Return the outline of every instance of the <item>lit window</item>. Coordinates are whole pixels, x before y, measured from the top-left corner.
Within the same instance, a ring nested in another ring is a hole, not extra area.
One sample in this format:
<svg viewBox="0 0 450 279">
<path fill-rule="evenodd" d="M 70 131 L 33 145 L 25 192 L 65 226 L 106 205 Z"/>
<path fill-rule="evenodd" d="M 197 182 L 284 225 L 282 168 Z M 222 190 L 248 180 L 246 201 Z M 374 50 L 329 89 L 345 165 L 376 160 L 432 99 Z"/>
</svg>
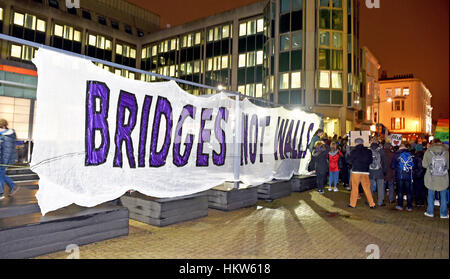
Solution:
<svg viewBox="0 0 450 279">
<path fill-rule="evenodd" d="M 214 57 L 213 60 L 214 61 L 213 64 L 213 70 L 220 70 L 221 68 L 221 57 L 217 56 L 219 57 Z"/>
<path fill-rule="evenodd" d="M 212 58 L 208 58 L 207 63 L 207 71 L 212 71 L 213 67 L 213 60 Z"/>
<path fill-rule="evenodd" d="M 210 29 L 208 32 L 208 42 L 211 41 L 215 40 L 214 39 L 214 29 Z"/>
<path fill-rule="evenodd" d="M 214 30 L 214 40 L 216 41 L 221 39 L 221 35 L 219 31 L 220 31 L 219 27 L 215 27 Z"/>
<path fill-rule="evenodd" d="M 280 89 L 288 89 L 289 87 L 289 73 L 282 73 L 284 74 L 280 74 Z"/>
<path fill-rule="evenodd" d="M 73 28 L 69 26 L 66 26 L 65 24 L 64 29 L 64 38 L 70 40 L 72 40 L 73 36 Z"/>
<path fill-rule="evenodd" d="M 198 61 L 194 61 L 194 73 L 199 73 L 200 71 L 200 62 Z"/>
<path fill-rule="evenodd" d="M 329 88 L 330 86 L 330 73 L 326 71 L 320 71 L 319 84 L 320 88 Z"/>
<path fill-rule="evenodd" d="M 330 39 L 329 32 L 327 31 L 320 31 L 320 46 L 329 46 L 330 44 Z"/>
<path fill-rule="evenodd" d="M 54 35 L 60 37 L 64 36 L 63 35 L 63 26 L 56 24 L 54 26 Z"/>
<path fill-rule="evenodd" d="M 228 68 L 228 56 L 222 56 L 222 69 L 227 68 Z"/>
<path fill-rule="evenodd" d="M 180 63 L 180 71 L 181 75 L 185 75 L 186 73 L 186 63 L 182 63 L 181 65 Z"/>
<path fill-rule="evenodd" d="M 262 96 L 263 86 L 260 82 L 260 84 L 256 84 L 255 98 L 256 97 L 261 98 Z"/>
<path fill-rule="evenodd" d="M 241 23 L 239 26 L 239 36 L 245 36 L 246 34 L 247 27 L 246 23 Z"/>
<path fill-rule="evenodd" d="M 241 86 L 238 86 L 238 90 L 240 93 L 245 95 L 245 85 Z"/>
<path fill-rule="evenodd" d="M 136 50 L 134 48 L 130 48 L 130 57 L 134 59 L 136 58 Z"/>
<path fill-rule="evenodd" d="M 338 72 L 332 72 L 332 88 L 338 89 L 342 89 L 342 73 Z"/>
<path fill-rule="evenodd" d="M 247 35 L 252 35 L 256 33 L 256 23 L 253 19 L 252 21 L 247 22 Z"/>
<path fill-rule="evenodd" d="M 102 36 L 97 36 L 97 48 L 104 49 L 105 47 L 105 38 Z"/>
<path fill-rule="evenodd" d="M 23 46 L 22 51 L 23 51 L 22 55 L 22 59 L 25 60 L 31 61 L 34 57 L 34 55 L 35 49 L 29 46 Z"/>
<path fill-rule="evenodd" d="M 228 38 L 230 36 L 229 33 L 229 25 L 226 25 L 222 27 L 222 38 Z"/>
<path fill-rule="evenodd" d="M 135 79 L 135 74 L 131 72 L 128 73 L 128 78 L 133 79 Z"/>
<path fill-rule="evenodd" d="M 43 20 L 38 19 L 37 21 L 36 28 L 37 31 L 44 32 L 46 31 L 46 22 Z"/>
<path fill-rule="evenodd" d="M 409 88 L 403 88 L 403 96 L 407 96 L 411 93 L 410 92 Z"/>
<path fill-rule="evenodd" d="M 395 88 L 395 96 L 398 97 L 396 96 L 401 96 L 401 90 L 402 92 L 401 88 Z"/>
<path fill-rule="evenodd" d="M 255 84 L 247 84 L 246 87 L 246 95 L 250 96 L 254 96 L 255 86 Z"/>
<path fill-rule="evenodd" d="M 247 67 L 250 67 L 255 66 L 255 53 L 253 52 L 249 52 L 247 55 Z"/>
<path fill-rule="evenodd" d="M 196 45 L 201 44 L 201 33 L 199 32 L 198 31 L 195 35 L 195 43 Z"/>
<path fill-rule="evenodd" d="M 300 88 L 301 86 L 301 72 L 293 72 L 291 75 L 291 88 Z"/>
<path fill-rule="evenodd" d="M 94 35 L 89 35 L 88 44 L 91 46 L 96 46 L 96 36 Z"/>
<path fill-rule="evenodd" d="M 245 67 L 246 65 L 246 54 L 240 54 L 239 57 L 239 63 L 238 67 Z"/>
<path fill-rule="evenodd" d="M 74 41 L 81 42 L 81 32 L 76 30 L 74 32 Z"/>
<path fill-rule="evenodd" d="M 333 32 L 333 47 L 336 48 L 342 48 L 342 33 L 339 33 Z"/>
<path fill-rule="evenodd" d="M 258 65 L 262 65 L 263 63 L 263 51 L 261 50 L 262 51 L 257 51 L 256 56 L 256 64 Z"/>
<path fill-rule="evenodd" d="M 14 15 L 14 24 L 16 25 L 23 26 L 24 24 L 24 14 L 19 13 L 15 12 Z"/>
<path fill-rule="evenodd" d="M 193 63 L 187 63 L 187 73 L 188 75 L 192 74 L 193 69 L 192 64 Z"/>
<path fill-rule="evenodd" d="M 258 33 L 263 31 L 264 27 L 264 22 L 262 18 L 260 19 L 258 19 L 257 22 L 257 31 Z"/>
<path fill-rule="evenodd" d="M 106 39 L 105 42 L 105 49 L 107 50 L 111 50 L 112 48 L 112 42 L 110 40 Z"/>
<path fill-rule="evenodd" d="M 386 91 L 386 96 L 388 97 L 392 97 L 392 88 L 387 88 Z"/>
<path fill-rule="evenodd" d="M 17 58 L 21 59 L 22 47 L 18 45 L 17 45 L 11 45 L 11 56 Z"/>
<path fill-rule="evenodd" d="M 171 65 L 173 66 L 170 66 L 170 71 L 169 75 L 172 77 L 175 76 L 175 65 Z M 198 65 L 197 66 L 198 68 Z"/>
<path fill-rule="evenodd" d="M 3 21 L 3 8 L 0 7 L 0 21 Z"/>
<path fill-rule="evenodd" d="M 116 44 L 116 54 L 122 55 L 123 51 L 123 46 L 120 44 Z"/>
<path fill-rule="evenodd" d="M 172 39 L 171 42 L 171 46 L 170 50 L 175 50 L 177 48 L 176 39 Z"/>
<path fill-rule="evenodd" d="M 143 59 L 147 58 L 147 49 L 145 48 L 144 47 L 141 51 L 141 58 Z"/>
<path fill-rule="evenodd" d="M 157 54 L 157 45 L 153 45 L 155 46 L 152 46 L 152 56 L 156 56 Z"/>
<path fill-rule="evenodd" d="M 32 15 L 26 14 L 25 15 L 25 20 L 24 27 L 26 28 L 35 30 L 36 28 L 36 17 Z"/>
</svg>

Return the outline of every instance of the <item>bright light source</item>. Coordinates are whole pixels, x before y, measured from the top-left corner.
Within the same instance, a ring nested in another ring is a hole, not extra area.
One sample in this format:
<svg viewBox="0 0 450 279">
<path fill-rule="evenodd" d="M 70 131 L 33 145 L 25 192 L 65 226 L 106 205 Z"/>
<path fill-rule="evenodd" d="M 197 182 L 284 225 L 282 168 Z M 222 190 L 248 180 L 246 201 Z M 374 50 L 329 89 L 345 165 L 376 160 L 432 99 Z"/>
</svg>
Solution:
<svg viewBox="0 0 450 279">
<path fill-rule="evenodd" d="M 375 125 L 371 125 L 370 128 L 371 131 L 374 132 L 376 131 L 376 126 Z"/>
<path fill-rule="evenodd" d="M 387 102 L 391 103 L 392 102 L 392 98 L 388 98 L 387 101 Z"/>
<path fill-rule="evenodd" d="M 218 87 L 219 91 L 222 91 L 224 89 L 222 85 L 219 84 Z"/>
</svg>

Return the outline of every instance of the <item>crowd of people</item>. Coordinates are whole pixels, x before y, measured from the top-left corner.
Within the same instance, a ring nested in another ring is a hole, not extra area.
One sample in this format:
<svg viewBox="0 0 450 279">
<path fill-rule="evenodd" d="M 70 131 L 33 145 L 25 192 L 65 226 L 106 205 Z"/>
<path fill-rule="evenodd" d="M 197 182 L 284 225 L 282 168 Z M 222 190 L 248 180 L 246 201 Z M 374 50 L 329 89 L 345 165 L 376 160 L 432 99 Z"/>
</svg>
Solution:
<svg viewBox="0 0 450 279">
<path fill-rule="evenodd" d="M 329 138 L 320 128 L 313 137 L 308 148 L 312 154 L 308 169 L 316 173 L 317 192 L 324 195 L 328 181 L 328 191 L 339 192 L 339 185 L 351 192 L 348 207 L 355 209 L 363 191 L 367 199 L 366 203 L 371 209 L 386 206 L 386 200 L 398 210 L 413 211 L 413 208 L 426 208 L 424 215 L 428 217 L 434 217 L 434 206 L 440 206 L 440 218 L 448 218 L 449 182 L 449 148 L 438 139 L 428 142 L 426 140 L 404 143 L 399 146 L 393 146 L 388 142 L 375 137 L 371 138 L 369 147 L 365 147 L 364 138 L 356 138 L 351 147 L 347 136 Z"/>
</svg>

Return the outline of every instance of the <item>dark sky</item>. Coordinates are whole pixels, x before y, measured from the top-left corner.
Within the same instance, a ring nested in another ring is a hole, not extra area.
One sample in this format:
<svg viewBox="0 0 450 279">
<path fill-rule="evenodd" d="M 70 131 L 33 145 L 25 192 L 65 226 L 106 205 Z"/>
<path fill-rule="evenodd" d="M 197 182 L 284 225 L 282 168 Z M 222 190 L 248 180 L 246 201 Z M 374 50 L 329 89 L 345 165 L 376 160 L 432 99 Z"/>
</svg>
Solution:
<svg viewBox="0 0 450 279">
<path fill-rule="evenodd" d="M 361 4 L 360 19 L 360 40 L 361 46 L 367 46 L 379 60 L 383 70 L 386 70 L 389 76 L 411 73 L 422 80 L 430 90 L 432 94 L 433 118 L 449 118 L 449 38 L 449 0 L 380 0 L 380 9 L 368 9 L 365 5 L 365 0 L 359 0 Z M 130 2 L 153 11 L 161 16 L 161 26 L 165 27 L 169 23 L 172 27 L 190 21 L 256 2 L 259 0 L 167 0 L 159 1 L 137 0 L 127 0 Z"/>
</svg>

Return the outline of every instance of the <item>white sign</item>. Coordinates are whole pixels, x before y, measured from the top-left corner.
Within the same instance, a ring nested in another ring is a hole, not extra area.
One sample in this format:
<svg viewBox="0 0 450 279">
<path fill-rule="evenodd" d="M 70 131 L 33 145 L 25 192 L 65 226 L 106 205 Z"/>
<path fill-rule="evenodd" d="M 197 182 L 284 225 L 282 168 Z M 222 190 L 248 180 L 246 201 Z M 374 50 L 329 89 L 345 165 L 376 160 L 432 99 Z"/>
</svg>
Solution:
<svg viewBox="0 0 450 279">
<path fill-rule="evenodd" d="M 306 173 L 310 156 L 307 147 L 321 120 L 318 115 L 298 110 L 287 110 L 283 108 L 265 108 L 254 105 L 247 99 L 238 103 L 223 93 L 209 96 L 198 97 L 185 92 L 173 81 L 151 83 L 124 78 L 102 69 L 87 60 L 39 49 L 33 61 L 38 68 L 38 79 L 35 139 L 31 169 L 41 177 L 37 197 L 42 214 L 74 203 L 82 206 L 91 207 L 119 197 L 131 188 L 152 197 L 166 198 L 192 194 L 203 191 L 219 185 L 226 181 L 234 181 L 236 168 L 239 172 L 239 180 L 248 185 L 258 185 L 273 179 L 289 179 L 294 174 Z"/>
<path fill-rule="evenodd" d="M 402 141 L 402 135 L 400 134 L 392 134 L 391 137 L 391 145 L 394 146 L 400 146 Z"/>
</svg>

